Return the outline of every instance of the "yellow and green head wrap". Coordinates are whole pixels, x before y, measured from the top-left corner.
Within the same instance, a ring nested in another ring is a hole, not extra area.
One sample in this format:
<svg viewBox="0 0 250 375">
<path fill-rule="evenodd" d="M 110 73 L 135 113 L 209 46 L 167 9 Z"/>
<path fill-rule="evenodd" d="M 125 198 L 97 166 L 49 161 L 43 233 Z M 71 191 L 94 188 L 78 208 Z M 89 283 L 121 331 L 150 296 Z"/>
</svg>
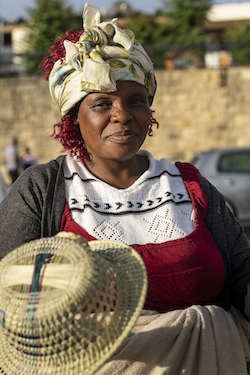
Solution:
<svg viewBox="0 0 250 375">
<path fill-rule="evenodd" d="M 156 87 L 153 65 L 149 57 L 142 46 L 136 41 L 133 32 L 127 29 L 122 29 L 116 25 L 117 18 L 109 22 L 100 22 L 100 12 L 97 8 L 86 3 L 83 13 L 83 23 L 84 31 L 76 44 L 65 39 L 64 44 L 66 52 L 65 59 L 56 61 L 49 77 L 49 84 L 51 96 L 54 102 L 59 108 L 62 117 L 66 115 L 77 103 L 89 93 L 94 92 L 112 92 L 116 91 L 116 81 L 121 80 L 136 82 L 146 87 L 149 96 L 154 96 Z"/>
</svg>

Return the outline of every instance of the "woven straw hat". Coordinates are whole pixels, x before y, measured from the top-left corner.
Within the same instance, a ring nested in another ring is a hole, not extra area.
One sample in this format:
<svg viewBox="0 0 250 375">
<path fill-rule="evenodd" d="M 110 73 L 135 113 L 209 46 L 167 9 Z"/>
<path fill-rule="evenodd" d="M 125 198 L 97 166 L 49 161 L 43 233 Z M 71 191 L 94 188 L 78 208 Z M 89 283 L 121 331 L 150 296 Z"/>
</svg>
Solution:
<svg viewBox="0 0 250 375">
<path fill-rule="evenodd" d="M 75 375 L 84 374 L 92 374 L 114 354 L 128 335 L 136 321 L 144 304 L 147 288 L 147 278 L 144 264 L 138 253 L 127 245 L 111 241 L 94 241 L 88 242 L 81 237 L 72 234 L 60 232 L 57 236 L 32 241 L 16 249 L 3 258 L 0 265 L 0 373 L 9 374 Z"/>
</svg>

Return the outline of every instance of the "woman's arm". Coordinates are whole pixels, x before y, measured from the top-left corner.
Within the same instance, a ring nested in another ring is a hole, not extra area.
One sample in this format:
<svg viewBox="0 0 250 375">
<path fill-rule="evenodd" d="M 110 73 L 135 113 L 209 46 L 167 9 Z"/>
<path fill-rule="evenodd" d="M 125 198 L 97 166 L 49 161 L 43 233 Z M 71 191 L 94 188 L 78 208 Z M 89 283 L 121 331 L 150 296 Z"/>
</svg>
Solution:
<svg viewBox="0 0 250 375">
<path fill-rule="evenodd" d="M 25 170 L 12 186 L 7 195 L 0 205 L 0 259 L 12 250 L 21 245 L 34 239 L 54 235 L 60 230 L 60 224 L 65 202 L 64 180 L 61 166 L 63 158 L 59 158 L 44 165 L 36 165 Z"/>
<path fill-rule="evenodd" d="M 250 321 L 250 289 L 250 262 L 250 245 L 242 227 L 238 221 L 227 207 L 223 196 L 217 191 L 215 187 L 208 182 L 205 178 L 201 176 L 201 180 L 202 186 L 208 198 L 208 209 L 205 221 L 222 255 L 226 269 L 226 282 L 225 287 L 222 293 L 222 297 L 228 304 L 228 308 L 232 304 L 238 308 L 245 316 Z"/>
</svg>

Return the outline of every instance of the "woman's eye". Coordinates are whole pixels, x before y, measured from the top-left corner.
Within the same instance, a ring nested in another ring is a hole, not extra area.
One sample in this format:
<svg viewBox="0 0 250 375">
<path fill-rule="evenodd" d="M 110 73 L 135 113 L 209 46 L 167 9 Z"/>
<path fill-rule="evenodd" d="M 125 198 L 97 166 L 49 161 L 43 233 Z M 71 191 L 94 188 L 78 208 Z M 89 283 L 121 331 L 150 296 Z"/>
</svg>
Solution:
<svg viewBox="0 0 250 375">
<path fill-rule="evenodd" d="M 131 104 L 145 104 L 146 102 L 147 101 L 143 98 L 134 98 L 131 100 Z"/>
<path fill-rule="evenodd" d="M 110 102 L 106 102 L 105 100 L 105 102 L 101 101 L 102 102 L 96 102 L 93 107 L 96 108 L 100 108 L 104 109 L 106 108 L 110 108 L 111 104 Z"/>
</svg>

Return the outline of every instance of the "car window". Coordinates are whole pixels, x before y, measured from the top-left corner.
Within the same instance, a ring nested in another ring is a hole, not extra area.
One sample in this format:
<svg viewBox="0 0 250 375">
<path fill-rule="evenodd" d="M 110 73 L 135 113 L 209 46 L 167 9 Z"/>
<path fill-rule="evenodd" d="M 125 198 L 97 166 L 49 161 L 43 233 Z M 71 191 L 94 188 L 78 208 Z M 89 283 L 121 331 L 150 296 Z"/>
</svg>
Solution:
<svg viewBox="0 0 250 375">
<path fill-rule="evenodd" d="M 245 173 L 250 173 L 250 153 L 246 152 L 248 153 L 240 153 L 226 154 L 222 156 L 221 157 L 218 164 L 218 169 L 220 172 L 224 172 Z"/>
</svg>

